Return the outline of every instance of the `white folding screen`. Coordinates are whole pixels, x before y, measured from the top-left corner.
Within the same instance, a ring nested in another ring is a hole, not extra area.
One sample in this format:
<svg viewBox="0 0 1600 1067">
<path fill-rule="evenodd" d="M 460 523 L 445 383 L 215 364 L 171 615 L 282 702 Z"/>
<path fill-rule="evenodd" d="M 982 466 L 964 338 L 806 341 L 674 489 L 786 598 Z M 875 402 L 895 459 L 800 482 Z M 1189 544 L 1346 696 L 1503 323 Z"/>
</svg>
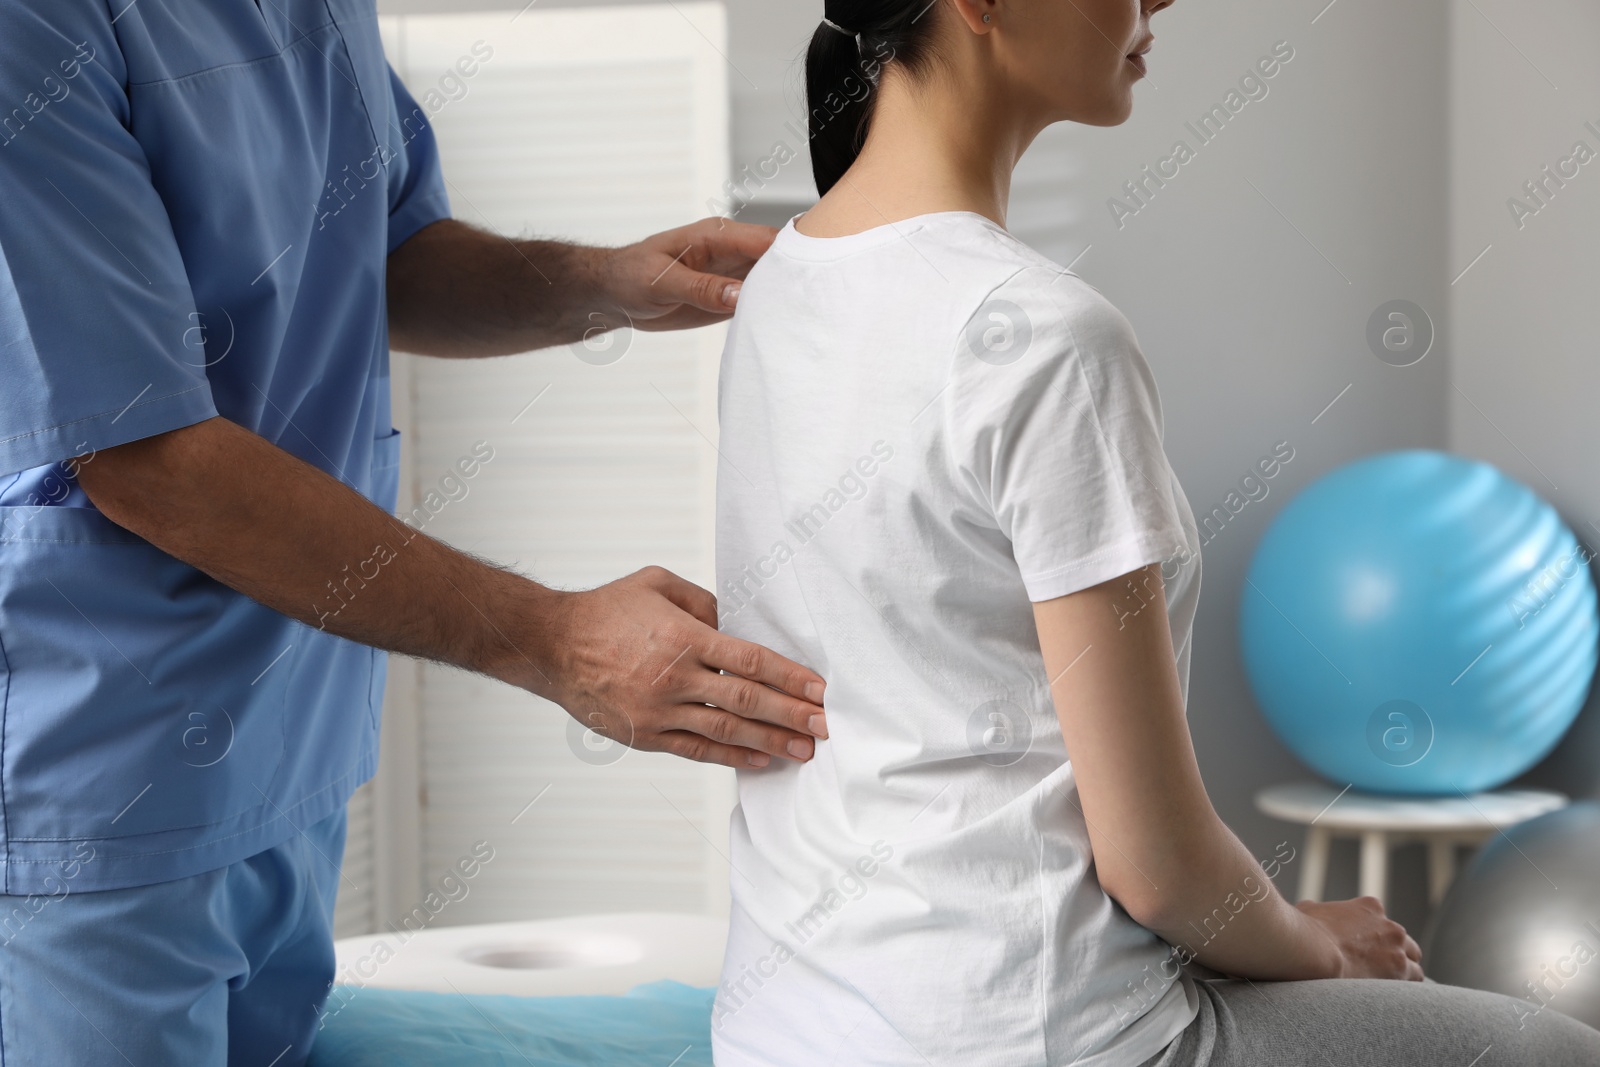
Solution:
<svg viewBox="0 0 1600 1067">
<path fill-rule="evenodd" d="M 442 924 L 638 909 L 720 912 L 726 907 L 725 834 L 732 797 L 732 772 L 617 748 L 574 727 L 562 709 L 521 692 L 460 671 L 401 663 L 391 676 L 381 775 L 353 804 L 346 872 L 371 867 L 370 885 L 344 881 L 340 933 L 383 923 L 409 910 L 481 841 L 494 857 L 435 921 Z M 655 563 L 709 588 L 714 570 L 715 378 L 723 330 L 684 333 L 622 332 L 595 344 L 485 361 L 448 361 L 396 356 L 397 424 L 407 436 L 409 499 L 446 499 L 425 532 L 561 588 L 590 588 Z M 383 18 L 387 56 L 434 124 L 455 218 L 504 234 L 616 246 L 704 216 L 728 172 L 728 98 L 725 17 L 720 3 Z M 475 478 L 445 481 L 461 457 L 485 458 Z"/>
</svg>

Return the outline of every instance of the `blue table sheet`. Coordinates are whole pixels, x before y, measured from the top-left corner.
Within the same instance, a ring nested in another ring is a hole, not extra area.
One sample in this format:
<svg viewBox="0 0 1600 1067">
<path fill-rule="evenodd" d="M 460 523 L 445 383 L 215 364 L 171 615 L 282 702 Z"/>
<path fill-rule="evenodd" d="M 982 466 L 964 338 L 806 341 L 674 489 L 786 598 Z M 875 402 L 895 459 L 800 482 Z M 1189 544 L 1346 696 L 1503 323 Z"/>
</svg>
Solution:
<svg viewBox="0 0 1600 1067">
<path fill-rule="evenodd" d="M 640 986 L 621 996 L 530 997 L 453 994 L 346 987 L 334 988 L 310 1060 L 310 1067 L 591 1067 L 711 1067 L 710 1022 L 714 991 L 666 981 Z"/>
</svg>

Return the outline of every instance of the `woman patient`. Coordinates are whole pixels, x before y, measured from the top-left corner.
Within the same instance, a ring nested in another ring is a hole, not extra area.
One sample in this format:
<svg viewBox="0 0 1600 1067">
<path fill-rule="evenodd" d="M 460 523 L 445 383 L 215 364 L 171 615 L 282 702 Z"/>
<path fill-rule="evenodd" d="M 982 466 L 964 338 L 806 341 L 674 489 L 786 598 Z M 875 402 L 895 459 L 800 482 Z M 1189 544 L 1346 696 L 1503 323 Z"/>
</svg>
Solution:
<svg viewBox="0 0 1600 1067">
<path fill-rule="evenodd" d="M 722 363 L 717 586 L 723 628 L 812 666 L 828 679 L 828 732 L 810 762 L 742 770 L 731 836 L 733 919 L 712 1031 L 719 1066 L 1084 1067 L 1470 1065 L 1492 1045 L 1490 1064 L 1600 1064 L 1600 1034 L 1550 1011 L 1520 1029 L 1513 999 L 1424 982 L 1418 946 L 1372 899 L 1290 905 L 1271 884 L 1291 850 L 1257 861 L 1214 813 L 1198 771 L 1185 718 L 1191 630 L 1201 583 L 1195 519 L 1163 451 L 1160 396 L 1128 321 L 1089 284 L 1015 240 L 1004 228 L 1011 169 L 1036 135 L 1057 120 L 1109 127 L 1127 119 L 1160 0 L 830 0 L 807 54 L 812 163 L 822 201 L 786 227 L 746 281 Z"/>
</svg>

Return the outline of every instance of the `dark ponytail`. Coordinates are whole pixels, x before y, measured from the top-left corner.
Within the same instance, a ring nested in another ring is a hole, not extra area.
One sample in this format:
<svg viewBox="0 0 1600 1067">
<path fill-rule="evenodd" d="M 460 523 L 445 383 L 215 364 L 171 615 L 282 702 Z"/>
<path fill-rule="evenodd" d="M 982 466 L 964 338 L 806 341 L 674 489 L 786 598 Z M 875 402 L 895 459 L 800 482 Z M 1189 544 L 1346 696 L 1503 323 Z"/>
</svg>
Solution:
<svg viewBox="0 0 1600 1067">
<path fill-rule="evenodd" d="M 806 56 L 807 122 L 813 173 L 819 194 L 826 194 L 855 161 L 864 145 L 874 109 L 877 85 L 884 65 L 892 61 L 912 73 L 921 73 L 929 60 L 937 0 L 826 0 L 826 15 L 814 34 Z"/>
</svg>

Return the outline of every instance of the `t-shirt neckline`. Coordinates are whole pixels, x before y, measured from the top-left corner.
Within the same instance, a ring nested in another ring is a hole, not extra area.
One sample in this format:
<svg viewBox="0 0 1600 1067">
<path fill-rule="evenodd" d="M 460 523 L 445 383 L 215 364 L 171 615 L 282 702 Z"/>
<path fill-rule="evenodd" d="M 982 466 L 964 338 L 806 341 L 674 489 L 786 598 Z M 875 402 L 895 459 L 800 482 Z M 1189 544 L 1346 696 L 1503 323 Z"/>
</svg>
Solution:
<svg viewBox="0 0 1600 1067">
<path fill-rule="evenodd" d="M 796 228 L 795 222 L 801 215 L 791 217 L 780 232 L 774 246 L 793 258 L 819 261 L 836 259 L 895 240 L 905 238 L 919 230 L 944 221 L 974 220 L 984 227 L 1001 234 L 1008 232 L 993 220 L 979 213 L 963 210 L 951 210 L 926 213 L 887 223 L 852 234 L 833 237 L 817 237 L 804 234 Z"/>
</svg>

